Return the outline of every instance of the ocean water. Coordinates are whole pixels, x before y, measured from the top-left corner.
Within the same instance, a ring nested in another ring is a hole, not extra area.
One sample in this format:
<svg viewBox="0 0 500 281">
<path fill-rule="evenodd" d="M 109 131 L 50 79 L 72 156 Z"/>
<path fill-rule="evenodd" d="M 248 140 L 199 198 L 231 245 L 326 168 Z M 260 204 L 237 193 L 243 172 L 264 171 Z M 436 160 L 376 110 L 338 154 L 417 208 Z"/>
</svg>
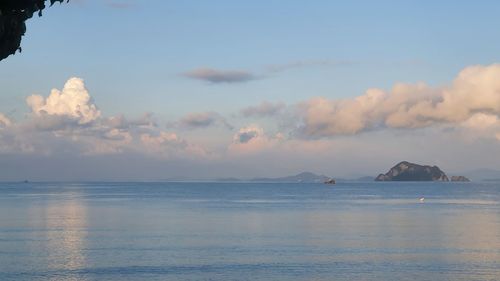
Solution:
<svg viewBox="0 0 500 281">
<path fill-rule="evenodd" d="M 333 185 L 314 184 L 254 183 L 0 183 L 0 280 L 385 280 L 500 280 L 500 183 L 356 183 L 352 182 Z"/>
</svg>

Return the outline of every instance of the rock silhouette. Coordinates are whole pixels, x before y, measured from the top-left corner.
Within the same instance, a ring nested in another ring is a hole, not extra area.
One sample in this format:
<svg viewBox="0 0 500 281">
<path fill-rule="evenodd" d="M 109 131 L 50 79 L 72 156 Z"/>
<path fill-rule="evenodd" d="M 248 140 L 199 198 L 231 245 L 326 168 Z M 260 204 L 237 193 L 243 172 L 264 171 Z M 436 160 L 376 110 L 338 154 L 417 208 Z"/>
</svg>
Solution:
<svg viewBox="0 0 500 281">
<path fill-rule="evenodd" d="M 449 181 L 447 176 L 438 166 L 421 165 L 404 161 L 399 163 L 393 167 L 385 174 L 381 174 L 375 178 L 375 181 Z"/>
<path fill-rule="evenodd" d="M 0 61 L 15 53 L 19 50 L 21 53 L 21 40 L 26 31 L 26 26 L 25 21 L 32 17 L 34 13 L 38 13 L 38 17 L 42 15 L 42 11 L 46 6 L 45 4 L 46 0 L 2 0 L 0 3 Z M 49 0 L 51 7 L 56 1 L 61 3 L 65 0 Z"/>
</svg>

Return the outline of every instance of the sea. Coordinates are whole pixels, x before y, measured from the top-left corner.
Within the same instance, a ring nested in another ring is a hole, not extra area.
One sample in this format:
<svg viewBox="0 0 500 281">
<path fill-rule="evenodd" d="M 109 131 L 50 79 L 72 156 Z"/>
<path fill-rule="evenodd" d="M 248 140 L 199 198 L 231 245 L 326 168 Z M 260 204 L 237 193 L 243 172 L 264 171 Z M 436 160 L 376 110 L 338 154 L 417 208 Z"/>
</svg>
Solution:
<svg viewBox="0 0 500 281">
<path fill-rule="evenodd" d="M 285 280 L 500 280 L 500 183 L 490 182 L 340 182 L 334 185 L 315 183 L 173 182 L 99 182 L 74 183 L 0 183 L 0 280 Z"/>
</svg>

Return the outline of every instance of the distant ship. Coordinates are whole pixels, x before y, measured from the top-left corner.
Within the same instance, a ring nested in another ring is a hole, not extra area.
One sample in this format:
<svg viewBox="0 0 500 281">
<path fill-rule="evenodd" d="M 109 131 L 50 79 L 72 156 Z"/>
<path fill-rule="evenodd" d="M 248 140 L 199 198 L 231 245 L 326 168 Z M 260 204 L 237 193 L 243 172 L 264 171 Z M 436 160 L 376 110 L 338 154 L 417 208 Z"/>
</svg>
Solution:
<svg viewBox="0 0 500 281">
<path fill-rule="evenodd" d="M 324 184 L 336 184 L 336 183 L 335 179 L 326 179 L 328 180 L 324 181 Z"/>
</svg>

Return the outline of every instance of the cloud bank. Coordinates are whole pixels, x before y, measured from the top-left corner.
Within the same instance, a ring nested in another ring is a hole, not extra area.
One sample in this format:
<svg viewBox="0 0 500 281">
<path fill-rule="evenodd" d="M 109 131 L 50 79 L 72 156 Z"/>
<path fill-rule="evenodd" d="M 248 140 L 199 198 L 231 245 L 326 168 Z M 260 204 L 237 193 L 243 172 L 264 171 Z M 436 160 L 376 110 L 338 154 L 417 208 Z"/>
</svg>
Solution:
<svg viewBox="0 0 500 281">
<path fill-rule="evenodd" d="M 423 83 L 413 84 L 396 84 L 390 92 L 378 89 L 368 89 L 364 95 L 352 99 L 338 100 L 332 100 L 320 97 L 303 102 L 297 106 L 297 113 L 302 123 L 297 130 L 300 135 L 311 137 L 329 137 L 339 135 L 352 135 L 365 131 L 386 128 L 397 128 L 402 129 L 423 128 L 438 125 L 458 125 L 472 118 L 478 118 L 478 114 L 484 118 L 496 118 L 500 113 L 500 65 L 496 64 L 488 66 L 474 66 L 468 67 L 461 71 L 450 86 L 434 88 Z"/>
<path fill-rule="evenodd" d="M 122 115 L 107 117 L 103 117 L 86 88 L 83 79 L 74 77 L 66 81 L 62 90 L 52 89 L 49 96 L 33 95 L 26 97 L 26 103 L 32 111 L 25 120 L 18 122 L 13 122 L 0 112 L 0 152 L 7 153 L 63 154 L 80 155 L 100 155 L 105 154 L 128 153 L 158 156 L 165 158 L 173 157 L 177 158 L 206 155 L 201 147 L 195 145 L 180 137 L 176 133 L 163 131 L 157 124 L 152 114 L 148 113 L 139 118 L 133 119 L 128 119 Z"/>
<path fill-rule="evenodd" d="M 146 174 L 163 176 L 165 171 L 158 167 L 167 167 L 176 173 L 192 174 L 193 168 L 210 176 L 236 176 L 240 175 L 271 176 L 279 171 L 284 175 L 307 169 L 326 174 L 372 169 L 370 173 L 381 172 L 373 169 L 381 165 L 385 167 L 403 159 L 446 165 L 457 168 L 473 165 L 480 167 L 499 165 L 500 117 L 500 65 L 474 66 L 464 68 L 449 85 L 433 87 L 423 83 L 410 84 L 398 83 L 391 90 L 369 89 L 361 96 L 339 100 L 317 97 L 293 105 L 265 102 L 234 111 L 229 120 L 239 129 L 234 129 L 223 115 L 213 111 L 189 114 L 169 124 L 175 124 L 167 128 L 151 112 L 137 118 L 128 118 L 123 115 L 107 116 L 99 109 L 80 78 L 70 78 L 61 90 L 53 89 L 48 96 L 32 95 L 26 99 L 30 112 L 23 120 L 17 121 L 0 112 L 0 159 L 10 159 L 20 166 L 31 165 L 30 159 L 38 159 L 38 165 L 48 165 L 57 158 L 61 160 L 58 167 L 65 168 L 64 161 L 71 161 L 72 167 L 79 167 L 78 161 L 84 161 L 90 172 L 95 165 L 104 168 L 102 161 L 130 169 L 124 173 L 136 175 Z M 8 177 L 9 173 L 0 171 L 0 176 Z M 113 171 L 119 173 L 120 169 L 114 166 Z M 114 162 L 108 159 L 119 159 Z"/>
</svg>

